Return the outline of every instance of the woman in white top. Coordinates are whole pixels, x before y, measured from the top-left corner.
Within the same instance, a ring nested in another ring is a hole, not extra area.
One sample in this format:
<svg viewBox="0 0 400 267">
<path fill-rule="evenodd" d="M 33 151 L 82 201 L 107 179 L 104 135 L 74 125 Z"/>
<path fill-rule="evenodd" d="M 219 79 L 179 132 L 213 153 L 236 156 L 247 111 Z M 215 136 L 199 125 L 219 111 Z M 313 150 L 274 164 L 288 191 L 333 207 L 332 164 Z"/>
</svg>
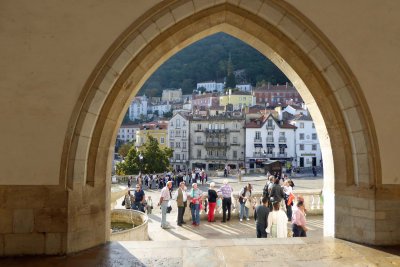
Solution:
<svg viewBox="0 0 400 267">
<path fill-rule="evenodd" d="M 292 200 L 290 204 L 288 204 L 289 197 L 293 192 L 293 184 L 292 180 L 289 179 L 284 182 L 283 188 L 285 204 L 286 205 L 287 217 L 288 221 L 291 221 L 292 217 L 292 208 L 293 202 Z"/>
<path fill-rule="evenodd" d="M 287 218 L 286 213 L 282 210 L 280 210 L 280 203 L 271 198 L 271 202 L 273 203 L 273 211 L 269 213 L 268 220 L 268 225 L 266 231 L 271 237 L 276 238 L 286 238 L 287 236 Z"/>
</svg>

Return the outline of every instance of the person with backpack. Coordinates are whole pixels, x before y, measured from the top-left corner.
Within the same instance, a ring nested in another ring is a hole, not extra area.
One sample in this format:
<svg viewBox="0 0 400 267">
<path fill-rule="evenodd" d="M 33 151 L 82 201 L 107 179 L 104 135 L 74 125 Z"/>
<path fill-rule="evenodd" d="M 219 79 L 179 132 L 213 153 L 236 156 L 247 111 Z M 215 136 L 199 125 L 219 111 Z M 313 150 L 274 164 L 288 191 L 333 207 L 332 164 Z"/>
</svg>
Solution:
<svg viewBox="0 0 400 267">
<path fill-rule="evenodd" d="M 251 202 L 251 199 L 250 199 L 252 191 L 252 187 L 250 183 L 242 189 L 239 194 L 240 212 L 240 221 L 242 221 L 245 214 L 247 220 L 249 220 L 249 208 L 245 205 L 247 201 Z"/>
</svg>

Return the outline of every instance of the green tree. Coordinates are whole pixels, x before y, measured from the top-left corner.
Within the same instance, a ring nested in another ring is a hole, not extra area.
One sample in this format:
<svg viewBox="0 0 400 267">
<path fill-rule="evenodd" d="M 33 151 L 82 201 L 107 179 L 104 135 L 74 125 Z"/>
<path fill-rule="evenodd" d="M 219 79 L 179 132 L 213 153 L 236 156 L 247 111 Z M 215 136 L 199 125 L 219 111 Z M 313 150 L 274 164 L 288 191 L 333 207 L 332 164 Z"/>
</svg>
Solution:
<svg viewBox="0 0 400 267">
<path fill-rule="evenodd" d="M 139 171 L 140 164 L 139 159 L 139 154 L 135 147 L 136 146 L 131 146 L 128 153 L 123 162 L 119 163 L 116 164 L 116 170 L 117 174 L 122 175 L 132 175 L 138 173 Z"/>
<path fill-rule="evenodd" d="M 144 172 L 148 173 L 159 172 L 163 172 L 170 169 L 169 159 L 172 158 L 173 152 L 172 148 L 160 148 L 157 139 L 153 137 L 148 135 L 147 140 L 142 151 L 143 160 L 142 164 Z"/>
<path fill-rule="evenodd" d="M 120 146 L 118 150 L 118 154 L 124 159 L 128 154 L 130 150 L 133 145 L 133 143 L 127 142 L 129 143 L 125 143 Z"/>
<path fill-rule="evenodd" d="M 232 89 L 236 87 L 236 81 L 235 76 L 233 72 L 233 66 L 230 54 L 229 56 L 229 60 L 227 66 L 227 77 L 225 87 L 225 89 L 229 89 L 230 88 Z"/>
</svg>

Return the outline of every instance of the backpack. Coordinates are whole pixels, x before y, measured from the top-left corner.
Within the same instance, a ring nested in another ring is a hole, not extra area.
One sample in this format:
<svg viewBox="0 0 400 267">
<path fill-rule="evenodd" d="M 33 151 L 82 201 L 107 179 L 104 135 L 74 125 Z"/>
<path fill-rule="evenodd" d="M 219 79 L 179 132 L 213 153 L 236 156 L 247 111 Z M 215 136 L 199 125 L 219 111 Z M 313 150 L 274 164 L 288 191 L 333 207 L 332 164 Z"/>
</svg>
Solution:
<svg viewBox="0 0 400 267">
<path fill-rule="evenodd" d="M 263 197 L 269 197 L 269 192 L 268 187 L 269 189 L 269 183 L 266 183 L 266 184 L 263 189 Z"/>
</svg>

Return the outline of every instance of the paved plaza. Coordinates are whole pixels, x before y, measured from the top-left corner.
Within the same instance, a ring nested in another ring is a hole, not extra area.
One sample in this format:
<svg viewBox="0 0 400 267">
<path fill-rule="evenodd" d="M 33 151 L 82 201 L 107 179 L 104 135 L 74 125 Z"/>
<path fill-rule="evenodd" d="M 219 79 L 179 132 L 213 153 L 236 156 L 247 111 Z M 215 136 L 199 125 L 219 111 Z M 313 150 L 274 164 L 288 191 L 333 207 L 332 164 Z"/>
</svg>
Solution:
<svg viewBox="0 0 400 267">
<path fill-rule="evenodd" d="M 176 225 L 177 211 L 176 203 L 174 200 L 172 205 L 173 209 L 171 213 L 167 215 L 167 221 L 172 225 L 170 229 L 165 230 L 160 227 L 161 217 L 161 211 L 158 206 L 154 206 L 153 214 L 149 215 L 149 221 L 148 226 L 150 239 L 156 241 L 189 240 L 218 239 L 249 238 L 256 238 L 255 222 L 253 217 L 248 221 L 240 222 L 235 209 L 233 208 L 232 219 L 226 223 L 221 223 L 221 213 L 216 213 L 216 222 L 210 223 L 206 219 L 202 219 L 199 227 L 193 227 L 191 224 L 190 210 L 187 206 L 185 213 L 185 219 L 187 223 L 181 227 Z M 250 175 L 242 177 L 242 182 L 238 182 L 237 176 L 228 176 L 229 183 L 234 189 L 236 193 L 249 182 L 253 185 L 255 192 L 261 192 L 266 182 L 266 175 Z M 322 189 L 323 185 L 323 178 L 320 176 L 315 177 L 309 176 L 299 176 L 292 178 L 295 184 L 295 190 Z M 307 216 L 307 223 L 309 227 L 308 237 L 322 237 L 323 233 L 323 216 Z M 199 183 L 199 187 L 203 192 L 207 192 L 210 182 L 215 182 L 217 190 L 223 183 L 224 177 L 210 177 L 208 181 L 203 185 Z M 158 201 L 160 196 L 160 189 L 149 189 L 144 185 L 144 191 L 147 196 L 151 196 L 155 205 Z M 117 201 L 116 209 L 121 209 L 122 198 Z M 287 228 L 291 228 L 290 222 Z M 190 190 L 190 184 L 187 189 Z M 125 187 L 125 185 L 120 186 Z"/>
</svg>

